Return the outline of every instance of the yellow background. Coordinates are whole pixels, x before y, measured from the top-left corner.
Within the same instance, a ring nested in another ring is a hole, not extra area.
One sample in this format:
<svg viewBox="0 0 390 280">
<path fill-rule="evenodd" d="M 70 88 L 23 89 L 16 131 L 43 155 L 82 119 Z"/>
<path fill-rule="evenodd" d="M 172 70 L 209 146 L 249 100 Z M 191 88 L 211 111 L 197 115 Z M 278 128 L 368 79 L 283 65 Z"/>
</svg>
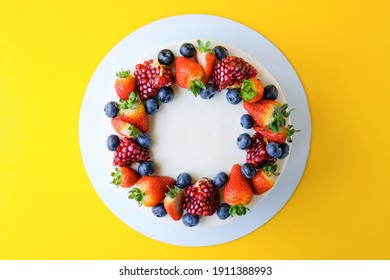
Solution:
<svg viewBox="0 0 390 280">
<path fill-rule="evenodd" d="M 348 4 L 337 1 L 185 1 L 112 1 L 7 1 L 1 0 L 0 12 L 0 259 L 390 259 L 390 238 L 389 125 L 390 21 L 390 7 L 388 0 L 352 1 Z M 308 96 L 313 126 L 312 144 L 306 171 L 295 193 L 282 210 L 264 226 L 245 237 L 223 245 L 200 248 L 190 248 L 167 245 L 147 238 L 122 223 L 101 201 L 90 182 L 84 169 L 79 149 L 78 136 L 79 112 L 85 89 L 93 72 L 108 51 L 131 32 L 148 23 L 169 16 L 189 13 L 204 13 L 230 18 L 251 27 L 273 42 L 288 58 L 298 73 Z"/>
</svg>

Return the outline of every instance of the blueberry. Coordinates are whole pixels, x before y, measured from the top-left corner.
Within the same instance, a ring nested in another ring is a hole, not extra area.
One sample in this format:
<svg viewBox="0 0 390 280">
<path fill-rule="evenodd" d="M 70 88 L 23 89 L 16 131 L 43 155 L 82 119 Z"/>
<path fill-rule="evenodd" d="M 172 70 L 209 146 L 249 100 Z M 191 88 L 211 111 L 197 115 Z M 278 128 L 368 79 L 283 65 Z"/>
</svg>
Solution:
<svg viewBox="0 0 390 280">
<path fill-rule="evenodd" d="M 224 186 L 224 185 L 227 181 L 228 179 L 228 175 L 224 172 L 220 172 L 214 177 L 213 182 L 213 183 L 216 188 L 220 188 Z"/>
<path fill-rule="evenodd" d="M 162 49 L 158 54 L 158 61 L 159 63 L 167 66 L 171 65 L 174 61 L 175 57 L 172 51 L 168 49 Z"/>
<path fill-rule="evenodd" d="M 253 178 L 256 174 L 256 170 L 255 166 L 249 163 L 244 163 L 241 167 L 241 171 L 245 177 L 249 179 Z"/>
<path fill-rule="evenodd" d="M 196 49 L 194 45 L 190 43 L 185 43 L 181 45 L 179 51 L 181 55 L 185 57 L 190 58 L 194 56 L 196 52 Z"/>
<path fill-rule="evenodd" d="M 109 137 L 108 135 L 107 142 L 107 146 L 108 150 L 112 151 L 116 151 L 117 148 L 120 144 L 120 138 L 116 135 L 110 135 Z"/>
<path fill-rule="evenodd" d="M 267 154 L 271 157 L 278 158 L 282 155 L 282 150 L 278 144 L 274 142 L 270 142 L 266 147 Z"/>
<path fill-rule="evenodd" d="M 153 162 L 151 161 L 145 161 L 147 162 L 140 163 L 138 167 L 138 171 L 142 176 L 151 175 L 153 174 L 155 170 L 155 166 Z"/>
<path fill-rule="evenodd" d="M 213 49 L 217 58 L 217 59 L 221 60 L 227 57 L 228 55 L 229 57 L 229 51 L 224 47 L 219 45 L 217 46 Z"/>
<path fill-rule="evenodd" d="M 149 148 L 151 144 L 151 139 L 147 134 L 143 134 L 136 138 L 136 142 L 141 146 L 145 148 Z"/>
<path fill-rule="evenodd" d="M 207 83 L 205 88 L 202 88 L 199 93 L 200 97 L 204 99 L 210 99 L 214 96 L 216 92 L 216 88 L 214 84 L 210 83 Z"/>
<path fill-rule="evenodd" d="M 157 100 L 153 98 L 149 98 L 145 103 L 145 108 L 147 113 L 151 115 L 156 113 L 157 112 L 159 108 L 159 104 Z"/>
<path fill-rule="evenodd" d="M 253 127 L 254 123 L 254 121 L 252 117 L 248 114 L 245 114 L 241 116 L 240 123 L 243 128 L 249 129 Z"/>
<path fill-rule="evenodd" d="M 243 133 L 237 138 L 237 142 L 236 143 L 238 148 L 244 150 L 248 149 L 252 144 L 252 139 L 249 134 L 245 133 Z"/>
<path fill-rule="evenodd" d="M 158 101 L 164 103 L 168 103 L 172 101 L 174 97 L 174 93 L 172 88 L 170 87 L 162 87 L 157 93 L 157 97 Z"/>
<path fill-rule="evenodd" d="M 192 182 L 192 178 L 190 174 L 186 172 L 182 172 L 178 177 L 176 181 L 176 184 L 178 187 L 183 189 L 189 186 Z"/>
<path fill-rule="evenodd" d="M 163 217 L 167 215 L 167 213 L 164 207 L 163 203 L 159 203 L 159 204 L 155 206 L 152 208 L 152 212 L 155 216 L 161 218 L 159 217 Z"/>
<path fill-rule="evenodd" d="M 226 203 L 221 203 L 218 207 L 216 213 L 219 219 L 223 220 L 227 219 L 230 215 L 229 213 L 230 205 L 229 205 Z"/>
<path fill-rule="evenodd" d="M 104 110 L 106 114 L 109 118 L 115 118 L 117 115 L 119 110 L 117 106 L 117 103 L 113 101 L 109 102 L 105 105 Z"/>
<path fill-rule="evenodd" d="M 282 152 L 279 158 L 280 159 L 284 159 L 289 154 L 290 148 L 288 144 L 286 143 L 281 143 L 283 144 L 279 144 L 280 149 L 281 147 Z"/>
<path fill-rule="evenodd" d="M 196 226 L 199 222 L 199 216 L 196 216 L 189 213 L 183 214 L 182 221 L 185 226 L 191 227 Z"/>
<path fill-rule="evenodd" d="M 273 85 L 269 85 L 264 88 L 264 92 L 263 95 L 265 99 L 272 100 L 276 100 L 278 96 L 278 92 L 277 88 Z"/>
<path fill-rule="evenodd" d="M 234 89 L 229 89 L 226 94 L 226 98 L 229 103 L 234 105 L 240 103 L 242 99 L 240 95 L 240 90 L 233 88 Z"/>
</svg>

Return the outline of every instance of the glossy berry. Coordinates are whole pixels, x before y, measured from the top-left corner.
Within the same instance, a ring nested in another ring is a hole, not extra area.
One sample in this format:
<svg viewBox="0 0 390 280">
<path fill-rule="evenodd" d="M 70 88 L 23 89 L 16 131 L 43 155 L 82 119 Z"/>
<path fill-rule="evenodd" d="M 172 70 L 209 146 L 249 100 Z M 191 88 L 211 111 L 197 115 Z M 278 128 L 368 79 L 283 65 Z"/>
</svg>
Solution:
<svg viewBox="0 0 390 280">
<path fill-rule="evenodd" d="M 152 208 L 152 212 L 155 216 L 161 218 L 159 217 L 163 217 L 167 215 L 167 212 L 164 207 L 163 203 L 159 203 L 159 204 L 153 207 Z"/>
<path fill-rule="evenodd" d="M 220 188 L 224 186 L 228 179 L 228 175 L 224 172 L 220 172 L 214 177 L 213 182 L 213 183 L 216 188 Z"/>
<path fill-rule="evenodd" d="M 267 153 L 270 157 L 279 158 L 282 154 L 282 150 L 278 144 L 274 142 L 271 142 L 267 144 L 266 149 Z"/>
<path fill-rule="evenodd" d="M 105 105 L 104 110 L 106 114 L 109 118 L 115 118 L 117 115 L 119 111 L 118 106 L 117 108 L 117 103 L 113 101 L 112 101 L 110 102 L 109 102 Z"/>
<path fill-rule="evenodd" d="M 243 128 L 249 129 L 253 127 L 254 123 L 254 121 L 252 117 L 248 114 L 245 114 L 241 116 L 240 123 Z"/>
<path fill-rule="evenodd" d="M 172 101 L 174 97 L 174 93 L 172 87 L 162 87 L 157 93 L 157 97 L 158 101 L 164 103 L 168 103 Z"/>
<path fill-rule="evenodd" d="M 190 58 L 194 56 L 196 52 L 196 49 L 194 45 L 190 43 L 185 43 L 181 45 L 179 51 L 181 55 L 187 58 Z"/>
<path fill-rule="evenodd" d="M 216 213 L 219 219 L 223 220 L 227 219 L 230 215 L 229 213 L 230 205 L 226 203 L 221 203 L 217 209 L 217 211 Z"/>
<path fill-rule="evenodd" d="M 153 98 L 149 98 L 151 99 L 146 100 L 145 105 L 145 107 L 147 114 L 153 115 L 154 114 L 158 111 L 159 107 L 159 104 L 157 100 Z"/>
<path fill-rule="evenodd" d="M 244 163 L 241 167 L 241 171 L 245 177 L 249 179 L 253 178 L 256 174 L 256 170 L 254 166 L 255 165 L 253 165 L 249 163 Z"/>
<path fill-rule="evenodd" d="M 116 151 L 116 150 L 120 144 L 120 138 L 116 135 L 110 135 L 109 137 L 108 135 L 107 142 L 107 146 L 108 150 L 112 151 Z"/>
<path fill-rule="evenodd" d="M 196 226 L 199 222 L 199 216 L 196 216 L 189 213 L 183 214 L 182 221 L 185 226 L 192 227 Z"/>
<path fill-rule="evenodd" d="M 136 142 L 142 147 L 145 148 L 149 148 L 151 144 L 151 139 L 147 134 L 143 134 L 136 138 Z"/>
<path fill-rule="evenodd" d="M 183 189 L 189 186 L 192 182 L 192 178 L 190 174 L 186 172 L 182 172 L 178 177 L 176 181 L 176 185 L 180 188 Z"/>
<path fill-rule="evenodd" d="M 240 103 L 242 99 L 240 95 L 240 90 L 235 88 L 231 89 L 229 89 L 226 94 L 226 98 L 229 103 L 234 105 Z"/>
<path fill-rule="evenodd" d="M 210 83 L 207 83 L 205 88 L 202 88 L 199 93 L 200 97 L 204 99 L 210 99 L 214 96 L 216 92 L 216 88 L 214 84 Z"/>
<path fill-rule="evenodd" d="M 142 176 L 151 175 L 153 174 L 155 170 L 155 166 L 153 162 L 149 160 L 144 162 L 143 162 L 139 164 L 138 169 L 138 171 Z"/>
<path fill-rule="evenodd" d="M 168 49 L 162 49 L 158 54 L 158 61 L 159 63 L 167 66 L 171 65 L 174 61 L 175 57 L 172 51 Z"/>
<path fill-rule="evenodd" d="M 278 92 L 277 88 L 273 85 L 269 85 L 264 88 L 263 98 L 270 100 L 276 100 L 278 96 Z"/>
<path fill-rule="evenodd" d="M 244 150 L 248 149 L 252 144 L 252 139 L 249 134 L 245 133 L 243 133 L 237 138 L 237 142 L 236 143 L 238 148 Z"/>
<path fill-rule="evenodd" d="M 217 46 L 213 49 L 216 56 L 219 60 L 221 60 L 229 56 L 229 52 L 225 47 L 221 46 Z"/>
<path fill-rule="evenodd" d="M 281 147 L 282 152 L 279 158 L 280 159 L 284 159 L 289 154 L 290 148 L 288 144 L 286 143 L 281 143 L 283 144 L 279 144 L 280 149 Z"/>
</svg>

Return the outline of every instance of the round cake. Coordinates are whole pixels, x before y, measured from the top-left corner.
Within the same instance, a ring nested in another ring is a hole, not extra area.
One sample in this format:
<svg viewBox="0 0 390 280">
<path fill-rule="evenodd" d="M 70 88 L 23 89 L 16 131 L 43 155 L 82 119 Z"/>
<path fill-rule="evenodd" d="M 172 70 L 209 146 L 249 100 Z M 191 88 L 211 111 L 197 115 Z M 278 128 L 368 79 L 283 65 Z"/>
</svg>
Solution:
<svg viewBox="0 0 390 280">
<path fill-rule="evenodd" d="M 282 174 L 291 148 L 292 134 L 297 131 L 292 126 L 289 116 L 291 111 L 277 82 L 258 61 L 238 48 L 223 43 L 197 40 L 188 40 L 158 47 L 148 51 L 135 61 L 124 61 L 124 68 L 113 74 L 113 83 L 108 93 L 102 116 L 101 144 L 108 171 L 107 181 L 128 197 L 133 210 L 153 217 L 159 222 L 169 223 L 175 226 L 212 226 L 228 222 L 243 215 L 251 215 L 250 209 L 256 206 L 273 188 Z"/>
</svg>

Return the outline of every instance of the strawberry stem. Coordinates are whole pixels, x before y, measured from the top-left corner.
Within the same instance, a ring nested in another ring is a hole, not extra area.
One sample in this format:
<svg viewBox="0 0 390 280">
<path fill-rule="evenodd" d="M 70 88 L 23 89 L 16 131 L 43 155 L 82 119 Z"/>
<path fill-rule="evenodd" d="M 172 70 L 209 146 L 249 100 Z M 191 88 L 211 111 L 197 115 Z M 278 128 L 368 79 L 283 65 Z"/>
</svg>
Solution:
<svg viewBox="0 0 390 280">
<path fill-rule="evenodd" d="M 269 175 L 275 175 L 277 176 L 281 174 L 277 172 L 276 171 L 278 167 L 278 165 L 273 163 L 269 163 L 265 165 L 264 165 L 263 169 L 267 174 L 267 175 L 271 176 Z"/>
<path fill-rule="evenodd" d="M 237 205 L 231 206 L 229 209 L 229 215 L 233 217 L 235 215 L 242 216 L 246 214 L 248 210 L 249 212 L 250 210 L 250 209 L 241 204 L 239 204 Z"/>
<path fill-rule="evenodd" d="M 129 77 L 131 72 L 129 71 L 131 70 L 124 70 L 122 69 L 118 72 L 116 72 L 116 76 L 119 78 L 125 78 Z"/>
<path fill-rule="evenodd" d="M 190 83 L 189 90 L 193 93 L 195 97 L 197 97 L 199 93 L 202 88 L 205 88 L 205 85 L 199 80 L 195 80 Z"/>
<path fill-rule="evenodd" d="M 284 104 L 280 107 L 274 104 L 273 120 L 274 119 L 272 123 L 269 126 L 270 129 L 276 134 L 280 132 L 282 125 L 283 127 L 286 123 L 286 120 L 294 109 L 292 109 L 289 111 L 287 111 L 288 105 L 289 104 Z"/>
<path fill-rule="evenodd" d="M 243 101 L 248 101 L 252 100 L 255 95 L 256 97 L 256 92 L 253 88 L 253 82 L 250 80 L 246 80 L 244 79 L 242 84 L 241 93 L 241 97 L 245 100 Z"/>
<path fill-rule="evenodd" d="M 131 199 L 135 199 L 135 201 L 137 201 L 139 206 L 142 206 L 143 197 L 145 196 L 145 193 L 140 190 L 139 188 L 134 188 L 129 191 L 129 195 L 128 198 Z"/>
<path fill-rule="evenodd" d="M 170 188 L 167 188 L 170 190 L 166 193 L 166 197 L 167 196 L 172 199 L 176 197 L 181 191 L 181 189 L 177 186 L 175 185 Z"/>
<path fill-rule="evenodd" d="M 110 183 L 115 185 L 118 186 L 121 184 L 122 172 L 120 169 L 116 168 L 115 167 L 115 172 L 112 172 L 111 175 L 113 178 L 112 182 Z"/>
</svg>

